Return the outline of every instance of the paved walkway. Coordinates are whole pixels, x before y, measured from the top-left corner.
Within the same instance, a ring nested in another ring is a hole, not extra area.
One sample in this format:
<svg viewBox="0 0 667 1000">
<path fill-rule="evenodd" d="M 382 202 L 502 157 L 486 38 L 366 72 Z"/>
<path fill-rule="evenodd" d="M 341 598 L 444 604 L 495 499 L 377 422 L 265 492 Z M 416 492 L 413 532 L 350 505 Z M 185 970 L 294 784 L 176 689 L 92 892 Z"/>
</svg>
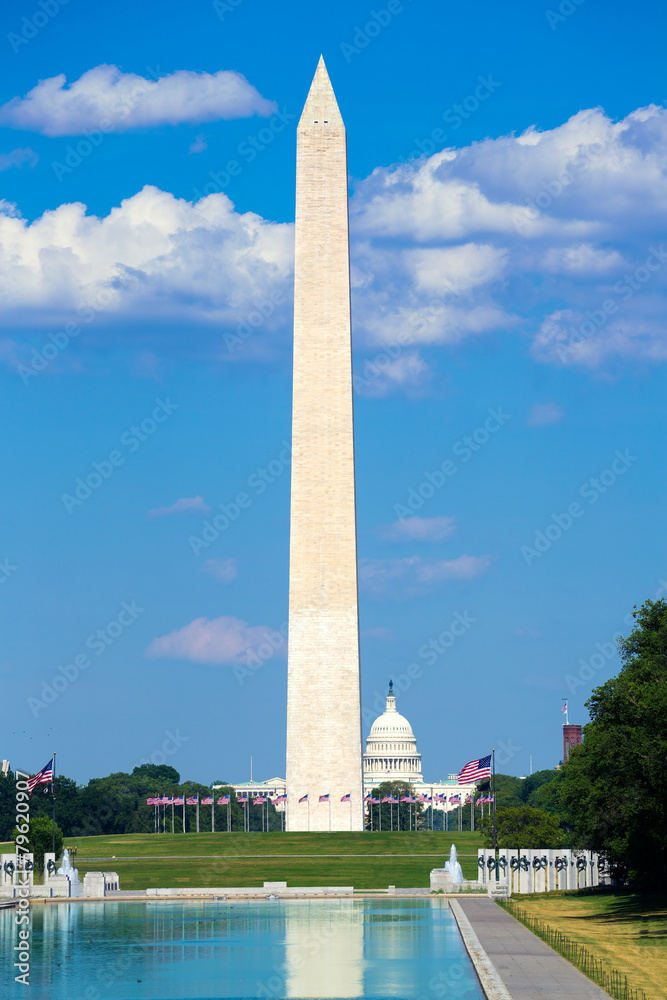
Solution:
<svg viewBox="0 0 667 1000">
<path fill-rule="evenodd" d="M 585 976 L 504 910 L 490 899 L 465 899 L 462 895 L 457 901 L 460 905 L 488 956 L 513 1000 L 609 1000 L 609 995 Z"/>
</svg>

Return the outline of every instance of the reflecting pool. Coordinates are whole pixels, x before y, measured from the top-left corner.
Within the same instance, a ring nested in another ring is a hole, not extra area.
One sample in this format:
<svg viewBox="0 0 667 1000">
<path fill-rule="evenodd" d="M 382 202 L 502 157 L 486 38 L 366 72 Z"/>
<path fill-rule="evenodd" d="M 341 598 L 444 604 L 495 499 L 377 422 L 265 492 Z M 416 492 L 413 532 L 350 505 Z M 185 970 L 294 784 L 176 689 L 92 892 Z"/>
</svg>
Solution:
<svg viewBox="0 0 667 1000">
<path fill-rule="evenodd" d="M 90 902 L 38 905 L 32 906 L 30 1000 L 212 1000 L 219 998 L 296 998 L 401 998 L 419 1000 L 449 1000 L 462 997 L 483 1000 L 483 995 L 452 915 L 443 899 L 351 900 Z M 2 998 L 26 998 L 25 987 L 12 978 L 19 972 L 10 968 L 18 938 L 14 909 L 0 911 L 3 958 Z"/>
</svg>

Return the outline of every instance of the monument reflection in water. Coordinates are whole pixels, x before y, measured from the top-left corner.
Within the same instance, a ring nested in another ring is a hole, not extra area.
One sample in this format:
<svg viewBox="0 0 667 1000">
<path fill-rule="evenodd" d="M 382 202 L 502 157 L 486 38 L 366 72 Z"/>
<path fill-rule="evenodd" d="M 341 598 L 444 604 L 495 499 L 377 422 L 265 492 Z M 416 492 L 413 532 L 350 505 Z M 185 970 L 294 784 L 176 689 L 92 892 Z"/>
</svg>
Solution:
<svg viewBox="0 0 667 1000">
<path fill-rule="evenodd" d="M 484 1000 L 449 907 L 440 899 L 406 899 L 389 900 L 201 901 L 165 902 L 82 902 L 33 907 L 30 1000 L 75 1000 L 92 996 L 112 1000 L 196 1000 L 226 998 L 275 1000 L 396 997 L 465 998 Z M 7 956 L 17 941 L 13 911 L 0 911 L 0 937 Z M 8 977 L 2 1000 L 25 997 L 25 988 Z"/>
</svg>

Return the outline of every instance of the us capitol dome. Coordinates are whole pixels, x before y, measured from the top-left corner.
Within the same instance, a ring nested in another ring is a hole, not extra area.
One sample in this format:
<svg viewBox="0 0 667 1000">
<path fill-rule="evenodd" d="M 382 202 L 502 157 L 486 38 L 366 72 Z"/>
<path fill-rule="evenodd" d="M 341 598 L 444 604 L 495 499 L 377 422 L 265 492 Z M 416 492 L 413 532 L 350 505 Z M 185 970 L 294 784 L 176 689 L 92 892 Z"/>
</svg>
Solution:
<svg viewBox="0 0 667 1000">
<path fill-rule="evenodd" d="M 363 757 L 363 782 L 365 796 L 385 781 L 404 781 L 413 786 L 415 794 L 430 797 L 435 811 L 454 809 L 450 799 L 452 795 L 460 795 L 460 804 L 465 804 L 468 796 L 474 794 L 475 784 L 460 785 L 457 773 L 449 773 L 446 778 L 433 782 L 426 781 L 423 776 L 421 755 L 417 749 L 417 741 L 410 724 L 396 709 L 396 700 L 393 689 L 393 682 L 390 681 L 385 710 L 375 721 L 371 727 Z"/>
<path fill-rule="evenodd" d="M 393 682 L 390 681 L 385 710 L 373 723 L 367 741 L 363 761 L 364 785 L 376 785 L 386 780 L 404 781 L 419 785 L 423 784 L 421 758 L 417 750 L 417 742 L 409 722 L 396 709 L 396 699 L 393 692 Z"/>
</svg>

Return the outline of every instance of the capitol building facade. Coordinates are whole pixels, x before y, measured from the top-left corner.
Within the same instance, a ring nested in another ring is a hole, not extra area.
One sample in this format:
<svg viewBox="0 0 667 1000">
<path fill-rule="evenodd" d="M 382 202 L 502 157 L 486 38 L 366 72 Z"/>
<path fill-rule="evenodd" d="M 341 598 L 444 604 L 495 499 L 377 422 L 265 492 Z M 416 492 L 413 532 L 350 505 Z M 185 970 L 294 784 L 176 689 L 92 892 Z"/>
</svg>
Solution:
<svg viewBox="0 0 667 1000">
<path fill-rule="evenodd" d="M 476 785 L 459 785 L 457 774 L 448 774 L 447 778 L 434 782 L 426 781 L 423 776 L 421 756 L 417 748 L 417 741 L 410 724 L 396 709 L 396 700 L 393 690 L 393 685 L 390 681 L 385 710 L 375 721 L 371 727 L 363 759 L 363 773 L 364 795 L 370 794 L 373 788 L 386 781 L 403 781 L 413 785 L 416 795 L 434 796 L 438 795 L 450 797 L 460 795 L 463 805 L 467 796 L 473 794 Z M 442 810 L 456 807 L 433 802 L 434 808 Z"/>
</svg>

